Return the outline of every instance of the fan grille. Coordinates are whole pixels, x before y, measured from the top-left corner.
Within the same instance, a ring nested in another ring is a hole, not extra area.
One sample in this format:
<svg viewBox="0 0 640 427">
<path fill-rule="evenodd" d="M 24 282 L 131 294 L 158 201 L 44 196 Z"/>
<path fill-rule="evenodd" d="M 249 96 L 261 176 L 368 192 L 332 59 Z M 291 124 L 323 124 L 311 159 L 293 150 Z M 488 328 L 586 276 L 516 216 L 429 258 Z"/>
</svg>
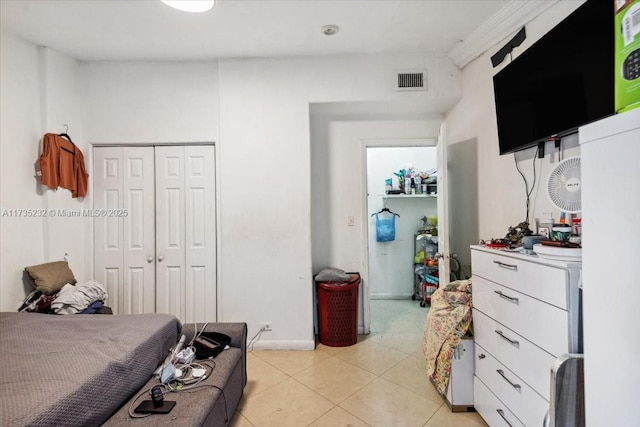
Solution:
<svg viewBox="0 0 640 427">
<path fill-rule="evenodd" d="M 580 157 L 572 157 L 561 162 L 552 170 L 549 176 L 547 187 L 547 193 L 551 202 L 560 210 L 570 213 L 576 213 L 581 211 L 581 188 L 580 161 Z"/>
</svg>

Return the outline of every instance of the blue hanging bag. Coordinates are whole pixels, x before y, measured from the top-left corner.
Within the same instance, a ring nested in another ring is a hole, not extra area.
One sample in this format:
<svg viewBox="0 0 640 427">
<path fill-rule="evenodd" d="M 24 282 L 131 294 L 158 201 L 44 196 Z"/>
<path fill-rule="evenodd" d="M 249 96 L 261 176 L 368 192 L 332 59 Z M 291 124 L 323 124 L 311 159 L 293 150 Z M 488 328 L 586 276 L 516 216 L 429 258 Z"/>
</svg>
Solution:
<svg viewBox="0 0 640 427">
<path fill-rule="evenodd" d="M 395 240 L 395 215 L 393 215 L 389 218 L 380 218 L 378 214 L 376 214 L 376 230 L 377 242 L 387 242 Z"/>
</svg>

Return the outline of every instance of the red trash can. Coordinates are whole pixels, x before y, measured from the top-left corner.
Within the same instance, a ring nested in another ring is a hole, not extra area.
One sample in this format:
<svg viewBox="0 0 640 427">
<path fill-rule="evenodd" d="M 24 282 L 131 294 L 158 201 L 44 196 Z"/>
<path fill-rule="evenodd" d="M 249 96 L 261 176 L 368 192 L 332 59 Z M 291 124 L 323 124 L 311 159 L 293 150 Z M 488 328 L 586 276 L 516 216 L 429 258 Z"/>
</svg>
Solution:
<svg viewBox="0 0 640 427">
<path fill-rule="evenodd" d="M 349 346 L 357 343 L 358 301 L 358 291 L 361 279 L 359 273 L 348 273 L 351 277 L 350 282 L 316 282 L 318 306 L 318 313 L 319 339 L 322 344 L 335 347 Z"/>
</svg>

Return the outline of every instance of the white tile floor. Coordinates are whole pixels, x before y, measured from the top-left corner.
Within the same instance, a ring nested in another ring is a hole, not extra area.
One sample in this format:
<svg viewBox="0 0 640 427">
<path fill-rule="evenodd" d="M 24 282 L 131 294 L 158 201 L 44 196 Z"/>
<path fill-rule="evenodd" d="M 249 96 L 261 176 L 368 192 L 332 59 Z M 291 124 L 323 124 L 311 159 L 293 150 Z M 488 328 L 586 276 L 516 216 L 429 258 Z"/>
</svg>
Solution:
<svg viewBox="0 0 640 427">
<path fill-rule="evenodd" d="M 316 427 L 361 426 L 472 427 L 487 427 L 478 413 L 452 413 L 427 378 L 425 361 L 421 351 L 422 332 L 428 308 L 421 308 L 418 302 L 407 300 L 371 300 L 371 334 L 359 337 L 359 343 L 348 347 L 329 347 L 321 344 L 313 351 L 252 351 L 248 353 L 248 381 L 243 398 L 231 423 L 232 426 L 269 426 L 286 427 L 311 426 Z"/>
</svg>

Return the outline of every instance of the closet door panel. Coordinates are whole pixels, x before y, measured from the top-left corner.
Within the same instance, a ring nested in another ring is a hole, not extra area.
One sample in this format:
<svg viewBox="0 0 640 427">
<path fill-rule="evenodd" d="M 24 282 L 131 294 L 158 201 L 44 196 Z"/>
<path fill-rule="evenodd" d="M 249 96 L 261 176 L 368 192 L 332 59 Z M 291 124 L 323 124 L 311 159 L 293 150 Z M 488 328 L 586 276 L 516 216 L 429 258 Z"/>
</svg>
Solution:
<svg viewBox="0 0 640 427">
<path fill-rule="evenodd" d="M 123 298 L 124 275 L 123 271 L 124 237 L 124 217 L 104 216 L 94 215 L 94 226 L 95 244 L 94 263 L 95 279 L 105 286 L 108 297 L 107 303 L 112 309 L 115 314 L 126 313 Z M 94 151 L 94 208 L 90 213 L 108 212 L 108 209 L 123 209 L 123 151 L 122 147 L 96 147 Z"/>
<path fill-rule="evenodd" d="M 123 150 L 125 170 L 125 177 L 123 185 L 125 210 L 118 213 L 124 216 L 124 266 L 126 279 L 124 283 L 125 289 L 126 313 L 151 313 L 155 311 L 155 225 L 154 221 L 155 197 L 154 151 L 152 147 L 128 147 Z"/>
<path fill-rule="evenodd" d="M 92 212 L 95 230 L 95 278 L 105 285 L 109 297 L 107 304 L 118 314 L 130 314 L 155 312 L 155 269 L 154 178 L 153 147 L 95 147 L 94 152 L 94 208 Z"/>
<path fill-rule="evenodd" d="M 145 276 L 143 268 L 128 268 L 126 271 L 126 277 L 124 291 L 125 313 L 144 313 L 149 311 L 145 310 L 144 303 L 145 300 L 144 295 L 144 286 Z"/>
<path fill-rule="evenodd" d="M 172 314 L 183 321 L 185 312 L 184 307 L 184 295 L 183 291 L 184 275 L 184 268 L 180 266 L 165 265 L 164 268 L 158 262 L 157 271 L 158 271 L 156 295 L 157 303 L 157 312 L 162 313 L 167 313 Z"/>
<path fill-rule="evenodd" d="M 185 288 L 186 308 L 186 322 L 203 322 L 216 320 L 216 269 L 215 188 L 215 148 L 211 146 L 191 146 L 185 148 L 185 186 L 186 208 L 185 215 L 186 253 L 186 284 Z"/>
<path fill-rule="evenodd" d="M 156 147 L 155 171 L 156 179 L 156 254 L 157 258 L 156 267 L 156 311 L 173 314 L 184 322 L 185 318 L 185 191 L 185 177 L 184 158 L 185 146 L 167 146 L 165 147 Z"/>
</svg>

